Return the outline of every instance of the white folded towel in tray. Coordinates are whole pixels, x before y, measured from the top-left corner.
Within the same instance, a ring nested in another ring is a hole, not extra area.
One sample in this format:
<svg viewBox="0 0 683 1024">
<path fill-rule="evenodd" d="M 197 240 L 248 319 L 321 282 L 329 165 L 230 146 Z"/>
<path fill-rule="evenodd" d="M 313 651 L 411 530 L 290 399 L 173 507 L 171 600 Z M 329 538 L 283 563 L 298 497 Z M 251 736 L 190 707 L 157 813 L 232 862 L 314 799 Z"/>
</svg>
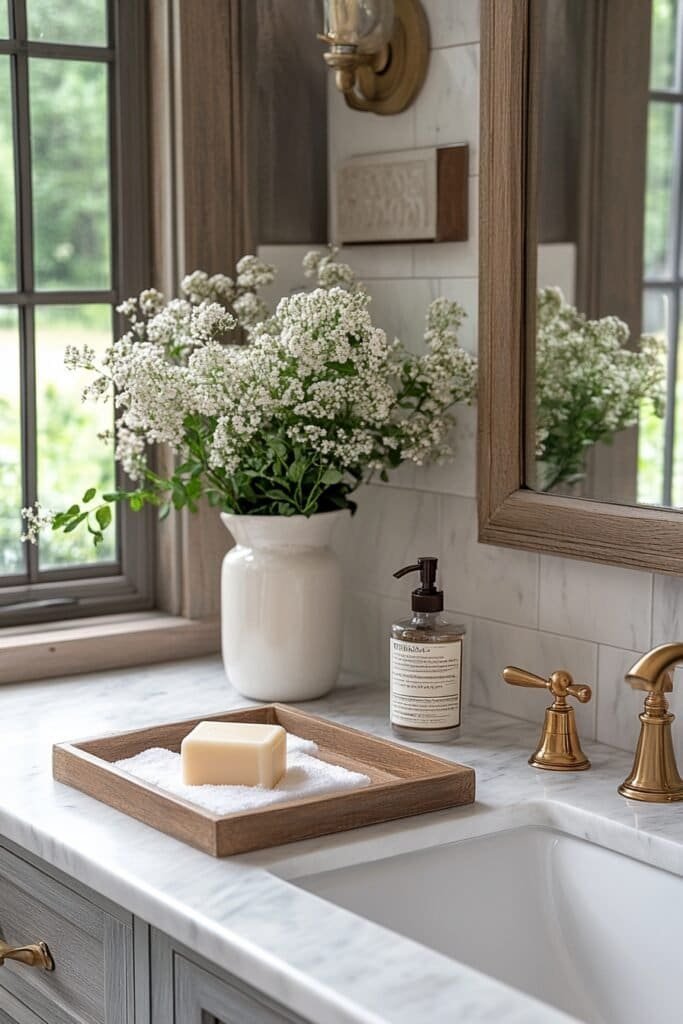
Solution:
<svg viewBox="0 0 683 1024">
<path fill-rule="evenodd" d="M 224 815 L 261 809 L 276 804 L 316 796 L 328 795 L 369 785 L 371 781 L 367 776 L 323 761 L 316 757 L 319 748 L 314 742 L 287 733 L 287 772 L 274 789 L 239 785 L 208 785 L 190 786 L 182 782 L 180 754 L 161 748 L 150 748 L 133 757 L 115 762 L 115 766 L 133 776 L 217 814 Z"/>
</svg>

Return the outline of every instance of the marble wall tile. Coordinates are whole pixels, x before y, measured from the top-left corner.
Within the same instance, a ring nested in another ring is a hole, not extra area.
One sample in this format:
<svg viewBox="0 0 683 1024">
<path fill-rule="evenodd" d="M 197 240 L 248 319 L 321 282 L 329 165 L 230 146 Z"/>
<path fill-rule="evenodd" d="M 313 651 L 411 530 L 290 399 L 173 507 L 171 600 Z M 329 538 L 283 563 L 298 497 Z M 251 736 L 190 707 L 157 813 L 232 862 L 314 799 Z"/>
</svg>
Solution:
<svg viewBox="0 0 683 1024">
<path fill-rule="evenodd" d="M 383 116 L 368 112 L 355 111 L 348 107 L 344 98 L 334 85 L 334 76 L 330 73 L 328 80 L 328 159 L 329 195 L 334 197 L 336 173 L 338 166 L 351 156 L 404 150 L 416 148 L 415 133 L 415 103 L 398 115 Z M 335 203 L 330 201 L 328 215 L 331 241 L 337 237 Z"/>
<path fill-rule="evenodd" d="M 543 630 L 600 642 L 628 649 L 648 648 L 651 636 L 652 590 L 652 575 L 640 571 L 541 555 L 539 625 Z"/>
<path fill-rule="evenodd" d="M 480 19 L 479 0 L 422 0 L 429 22 L 432 49 L 480 41 Z"/>
<path fill-rule="evenodd" d="M 453 278 L 440 278 L 438 285 L 439 294 L 451 300 L 459 303 L 465 311 L 466 315 L 459 332 L 459 342 L 469 352 L 476 354 L 478 349 L 478 279 L 474 277 L 470 278 Z"/>
<path fill-rule="evenodd" d="M 449 606 L 465 610 L 472 615 L 490 617 L 508 623 L 534 627 L 538 625 L 538 554 L 477 543 L 477 524 L 476 501 L 458 496 L 442 495 L 442 529 L 440 551 L 443 584 Z"/>
<path fill-rule="evenodd" d="M 664 643 L 683 641 L 683 578 L 663 575 L 654 575 L 653 602 L 653 625 L 652 646 Z"/>
<path fill-rule="evenodd" d="M 510 686 L 502 680 L 502 670 L 507 665 L 515 665 L 547 678 L 554 670 L 565 669 L 572 673 L 577 683 L 587 683 L 594 687 L 597 675 L 597 645 L 536 630 L 519 628 L 477 617 L 473 624 L 471 643 L 472 674 L 471 693 L 472 704 L 538 722 L 540 731 L 545 708 L 549 705 L 548 692 L 535 689 Z M 596 732 L 597 704 L 595 698 L 585 706 L 574 702 L 580 736 L 586 739 L 595 738 Z"/>
<path fill-rule="evenodd" d="M 472 175 L 469 179 L 468 240 L 464 242 L 420 243 L 413 244 L 414 266 L 414 276 L 419 277 L 438 278 L 469 277 L 478 276 L 478 177 Z"/>
<path fill-rule="evenodd" d="M 365 281 L 370 278 L 411 278 L 413 274 L 412 246 L 405 244 L 366 244 L 364 245 L 344 245 L 337 259 L 342 260 L 350 265 L 361 279 Z"/>
<path fill-rule="evenodd" d="M 390 487 L 381 487 L 370 484 L 363 487 L 357 492 L 358 512 L 336 530 L 333 544 L 341 560 L 347 588 L 399 598 L 405 602 L 415 584 L 410 578 L 395 580 L 392 573 L 405 565 L 413 563 L 418 556 L 438 552 L 440 529 L 440 495 Z"/>
<path fill-rule="evenodd" d="M 442 146 L 466 142 L 469 146 L 469 169 L 471 174 L 478 174 L 479 146 L 479 43 L 471 44 L 432 51 L 426 80 L 416 102 L 415 140 L 417 146 Z"/>
<path fill-rule="evenodd" d="M 624 680 L 625 674 L 644 651 L 627 650 L 601 645 L 599 651 L 597 737 L 600 741 L 635 753 L 640 730 L 639 715 L 642 711 L 645 693 L 631 688 Z M 667 695 L 671 711 L 677 716 L 672 727 L 674 746 L 679 766 L 679 771 L 683 772 L 683 672 L 679 669 L 676 673 L 673 692 Z"/>
<path fill-rule="evenodd" d="M 476 278 L 412 279 L 375 279 L 365 276 L 363 279 L 372 297 L 370 310 L 374 322 L 385 330 L 389 338 L 398 337 L 410 351 L 420 353 L 424 351 L 425 320 L 429 305 L 435 298 L 443 296 L 461 304 L 466 314 L 459 333 L 460 344 L 468 351 L 476 354 L 478 323 L 478 283 Z"/>
<path fill-rule="evenodd" d="M 344 637 L 342 659 L 342 665 L 344 670 L 364 676 L 373 681 L 382 677 L 380 667 L 380 647 L 379 640 L 382 630 L 380 622 L 380 597 L 373 593 L 366 593 L 357 588 L 351 589 L 346 588 L 344 596 Z"/>
<path fill-rule="evenodd" d="M 408 350 L 417 353 L 424 352 L 425 318 L 429 304 L 440 295 L 439 281 L 426 279 L 397 280 L 385 279 L 380 280 L 364 279 L 372 299 L 370 310 L 373 322 L 384 330 L 390 340 L 396 337 L 400 339 Z"/>
</svg>

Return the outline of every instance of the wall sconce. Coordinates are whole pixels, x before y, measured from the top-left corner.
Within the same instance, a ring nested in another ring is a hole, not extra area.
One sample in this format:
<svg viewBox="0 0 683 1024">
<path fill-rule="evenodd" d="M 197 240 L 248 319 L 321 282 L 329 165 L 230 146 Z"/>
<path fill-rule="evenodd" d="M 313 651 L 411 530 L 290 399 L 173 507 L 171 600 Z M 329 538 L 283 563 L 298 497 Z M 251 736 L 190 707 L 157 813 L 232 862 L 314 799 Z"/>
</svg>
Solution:
<svg viewBox="0 0 683 1024">
<path fill-rule="evenodd" d="M 318 37 L 330 46 L 323 59 L 334 70 L 337 88 L 344 94 L 347 104 L 354 109 L 386 115 L 400 113 L 416 98 L 425 78 L 429 55 L 429 26 L 420 0 L 324 0 L 324 34 Z"/>
</svg>

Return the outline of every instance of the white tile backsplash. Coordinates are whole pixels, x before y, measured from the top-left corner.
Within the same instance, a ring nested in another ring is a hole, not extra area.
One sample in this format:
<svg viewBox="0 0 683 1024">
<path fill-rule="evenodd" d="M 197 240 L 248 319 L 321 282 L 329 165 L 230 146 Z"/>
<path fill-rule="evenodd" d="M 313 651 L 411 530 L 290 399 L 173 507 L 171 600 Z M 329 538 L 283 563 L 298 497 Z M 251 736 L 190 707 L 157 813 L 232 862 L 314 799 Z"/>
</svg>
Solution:
<svg viewBox="0 0 683 1024">
<path fill-rule="evenodd" d="M 372 299 L 370 309 L 373 322 L 384 329 L 389 339 L 399 338 L 410 352 L 420 353 L 424 351 L 425 316 L 429 305 L 440 293 L 439 281 L 435 279 L 385 280 L 364 278 Z"/>
<path fill-rule="evenodd" d="M 475 500 L 458 496 L 442 495 L 440 561 L 442 583 L 450 606 L 466 610 L 475 616 L 484 616 L 517 625 L 534 627 L 538 626 L 538 554 L 506 548 L 500 548 L 477 543 L 477 512 Z"/>
<path fill-rule="evenodd" d="M 683 578 L 658 575 L 654 575 L 653 602 L 653 620 L 652 643 L 656 645 L 669 642 L 683 642 Z"/>
<path fill-rule="evenodd" d="M 516 663 L 544 676 L 561 667 L 594 686 L 594 701 L 577 709 L 580 734 L 634 750 L 643 698 L 622 681 L 625 670 L 650 644 L 683 638 L 683 580 L 478 544 L 477 540 L 475 471 L 476 410 L 458 409 L 457 456 L 451 465 L 421 468 L 408 466 L 391 475 L 390 484 L 365 487 L 358 495 L 360 513 L 339 532 L 337 546 L 343 560 L 348 595 L 345 658 L 348 667 L 385 678 L 388 673 L 388 631 L 392 620 L 409 615 L 412 580 L 394 581 L 391 572 L 422 554 L 439 554 L 447 603 L 469 625 L 466 647 L 473 702 L 541 723 L 548 698 L 541 692 L 510 687 L 501 680 L 502 667 Z M 468 242 L 348 247 L 346 258 L 369 283 L 376 321 L 415 350 L 420 349 L 426 305 L 438 293 L 460 301 L 469 313 L 461 338 L 468 349 L 477 350 L 479 69 L 479 0 L 422 0 L 430 23 L 432 54 L 427 79 L 419 99 L 403 115 L 382 118 L 349 110 L 330 82 L 329 127 L 330 169 L 351 155 L 465 141 L 471 146 Z M 675 741 L 683 769 L 683 670 L 672 703 L 682 717 L 674 725 Z"/>
<path fill-rule="evenodd" d="M 597 645 L 557 635 L 507 625 L 484 619 L 476 619 L 473 627 L 471 656 L 472 664 L 471 702 L 476 705 L 538 722 L 540 731 L 545 708 L 553 701 L 547 690 L 513 686 L 503 682 L 502 671 L 508 665 L 517 665 L 547 679 L 553 671 L 564 669 L 571 672 L 577 684 L 587 683 L 594 687 L 597 675 Z M 594 738 L 596 733 L 597 704 L 594 697 L 589 703 L 583 705 L 573 701 L 580 736 L 586 739 Z"/>
<path fill-rule="evenodd" d="M 422 0 L 430 25 L 431 47 L 436 48 L 451 47 L 466 43 L 478 42 L 480 37 L 480 21 L 479 0 Z"/>
<path fill-rule="evenodd" d="M 410 590 L 417 584 L 409 577 L 399 581 L 393 578 L 393 573 L 405 565 L 414 563 L 417 556 L 433 554 L 438 550 L 440 533 L 441 497 L 436 494 L 386 486 L 376 486 L 371 484 L 358 491 L 358 512 L 335 532 L 334 546 L 341 560 L 347 587 L 409 601 Z"/>
<path fill-rule="evenodd" d="M 634 570 L 547 556 L 541 556 L 539 625 L 541 629 L 605 643 L 624 648 L 645 649 L 651 641 L 652 575 Z"/>
<path fill-rule="evenodd" d="M 479 102 L 479 43 L 467 45 L 439 49 L 432 52 L 426 80 L 416 101 L 415 140 L 418 147 L 452 145 L 466 142 L 469 146 L 469 174 L 478 174 Z"/>
<path fill-rule="evenodd" d="M 468 179 L 468 240 L 464 242 L 452 242 L 416 243 L 412 246 L 414 263 L 414 274 L 416 278 L 425 277 L 432 278 L 473 277 L 478 275 L 478 177 L 473 176 Z"/>
</svg>

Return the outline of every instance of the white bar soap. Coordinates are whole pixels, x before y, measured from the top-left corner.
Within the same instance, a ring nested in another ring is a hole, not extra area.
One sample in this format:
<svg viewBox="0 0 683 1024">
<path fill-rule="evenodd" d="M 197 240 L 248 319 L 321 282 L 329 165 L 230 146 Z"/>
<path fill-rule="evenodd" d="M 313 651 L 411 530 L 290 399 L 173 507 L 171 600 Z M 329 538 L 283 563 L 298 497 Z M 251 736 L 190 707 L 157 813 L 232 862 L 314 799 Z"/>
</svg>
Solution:
<svg viewBox="0 0 683 1024">
<path fill-rule="evenodd" d="M 283 726 L 236 722 L 202 721 L 182 740 L 181 747 L 182 778 L 185 784 L 244 785 L 273 788 L 286 772 L 286 733 Z"/>
</svg>

